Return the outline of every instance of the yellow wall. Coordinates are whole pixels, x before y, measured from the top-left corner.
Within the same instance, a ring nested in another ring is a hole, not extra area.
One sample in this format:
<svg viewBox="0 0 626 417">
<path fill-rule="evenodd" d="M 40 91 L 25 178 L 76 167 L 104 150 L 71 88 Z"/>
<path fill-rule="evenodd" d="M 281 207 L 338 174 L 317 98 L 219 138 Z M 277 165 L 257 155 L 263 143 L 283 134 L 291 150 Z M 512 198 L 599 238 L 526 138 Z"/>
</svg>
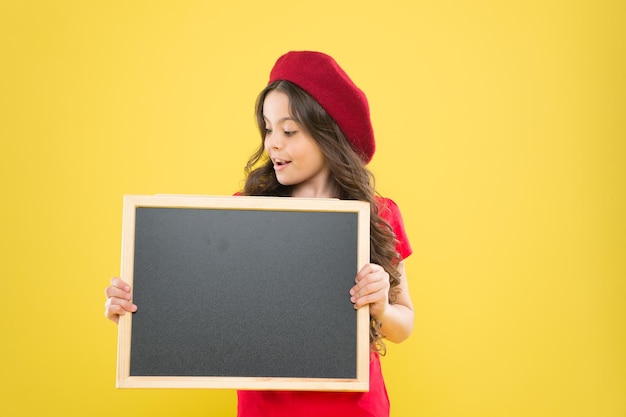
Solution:
<svg viewBox="0 0 626 417">
<path fill-rule="evenodd" d="M 409 342 L 391 346 L 384 362 L 394 417 L 556 417 L 622 417 L 626 415 L 626 168 L 626 3 L 620 0 L 500 2 L 452 0 L 444 1 L 340 1 L 38 1 L 4 0 L 0 5 L 0 144 L 2 292 L 0 297 L 1 415 L 107 416 L 113 413 L 136 416 L 234 416 L 236 400 L 233 390 L 115 390 L 116 326 L 103 318 L 104 287 L 119 270 L 122 195 L 134 193 L 229 194 L 240 186 L 247 157 L 258 142 L 251 106 L 277 56 L 290 49 L 317 49 L 333 55 L 369 96 L 379 148 L 372 164 L 380 190 L 400 203 L 415 252 L 407 263 L 416 314 L 415 332 Z"/>
</svg>

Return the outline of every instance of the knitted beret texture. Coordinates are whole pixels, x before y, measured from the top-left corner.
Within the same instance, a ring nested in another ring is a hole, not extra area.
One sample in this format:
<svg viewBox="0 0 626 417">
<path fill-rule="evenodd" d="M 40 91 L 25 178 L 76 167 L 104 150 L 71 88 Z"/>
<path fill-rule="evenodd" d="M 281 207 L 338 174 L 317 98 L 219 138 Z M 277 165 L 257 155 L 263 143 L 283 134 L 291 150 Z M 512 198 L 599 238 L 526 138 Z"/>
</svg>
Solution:
<svg viewBox="0 0 626 417">
<path fill-rule="evenodd" d="M 281 80 L 286 80 L 298 86 L 314 98 L 334 120 L 364 162 L 368 163 L 372 158 L 375 150 L 375 140 L 370 118 L 369 106 L 366 96 L 353 82 L 333 58 L 323 53 L 310 51 L 292 51 L 285 54 L 278 59 L 271 71 L 269 83 Z"/>
</svg>

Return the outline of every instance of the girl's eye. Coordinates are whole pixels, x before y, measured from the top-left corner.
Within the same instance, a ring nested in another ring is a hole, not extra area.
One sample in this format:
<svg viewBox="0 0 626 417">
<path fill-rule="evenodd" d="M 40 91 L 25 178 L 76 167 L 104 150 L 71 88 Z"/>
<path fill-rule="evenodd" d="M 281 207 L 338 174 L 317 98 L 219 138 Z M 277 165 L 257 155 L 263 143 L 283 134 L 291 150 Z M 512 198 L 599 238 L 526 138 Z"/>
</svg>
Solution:
<svg viewBox="0 0 626 417">
<path fill-rule="evenodd" d="M 272 130 L 268 128 L 266 128 L 264 129 L 265 135 L 271 134 L 272 132 Z"/>
<path fill-rule="evenodd" d="M 285 136 L 289 137 L 294 135 L 297 132 L 295 131 L 284 131 Z"/>
</svg>

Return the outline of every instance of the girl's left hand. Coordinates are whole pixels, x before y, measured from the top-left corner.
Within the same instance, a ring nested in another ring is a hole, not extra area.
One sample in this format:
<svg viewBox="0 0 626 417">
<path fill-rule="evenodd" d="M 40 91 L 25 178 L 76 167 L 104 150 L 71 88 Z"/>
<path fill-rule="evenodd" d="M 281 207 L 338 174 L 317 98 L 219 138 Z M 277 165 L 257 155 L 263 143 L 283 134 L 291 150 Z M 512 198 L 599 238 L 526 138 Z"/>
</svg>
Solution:
<svg viewBox="0 0 626 417">
<path fill-rule="evenodd" d="M 389 304 L 389 290 L 390 288 L 389 275 L 379 264 L 368 263 L 360 270 L 355 279 L 356 285 L 350 291 L 351 301 L 356 309 L 369 304 L 371 318 L 378 318 L 385 310 Z"/>
</svg>

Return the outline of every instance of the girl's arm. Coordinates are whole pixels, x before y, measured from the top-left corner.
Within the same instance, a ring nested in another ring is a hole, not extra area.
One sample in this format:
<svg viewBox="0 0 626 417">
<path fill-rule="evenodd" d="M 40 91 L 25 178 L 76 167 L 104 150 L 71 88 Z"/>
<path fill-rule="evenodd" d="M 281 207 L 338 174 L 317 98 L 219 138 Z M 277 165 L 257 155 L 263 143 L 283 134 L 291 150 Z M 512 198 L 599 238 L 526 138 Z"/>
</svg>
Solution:
<svg viewBox="0 0 626 417">
<path fill-rule="evenodd" d="M 409 292 L 405 271 L 404 261 L 400 261 L 397 268 L 400 273 L 400 284 L 396 287 L 397 295 L 394 305 L 389 303 L 389 276 L 380 265 L 370 263 L 364 266 L 355 278 L 356 285 L 350 290 L 351 300 L 357 309 L 369 304 L 371 317 L 380 321 L 382 325 L 381 330 L 387 340 L 397 343 L 404 341 L 411 333 L 413 329 L 414 317 L 413 307 Z"/>
</svg>

